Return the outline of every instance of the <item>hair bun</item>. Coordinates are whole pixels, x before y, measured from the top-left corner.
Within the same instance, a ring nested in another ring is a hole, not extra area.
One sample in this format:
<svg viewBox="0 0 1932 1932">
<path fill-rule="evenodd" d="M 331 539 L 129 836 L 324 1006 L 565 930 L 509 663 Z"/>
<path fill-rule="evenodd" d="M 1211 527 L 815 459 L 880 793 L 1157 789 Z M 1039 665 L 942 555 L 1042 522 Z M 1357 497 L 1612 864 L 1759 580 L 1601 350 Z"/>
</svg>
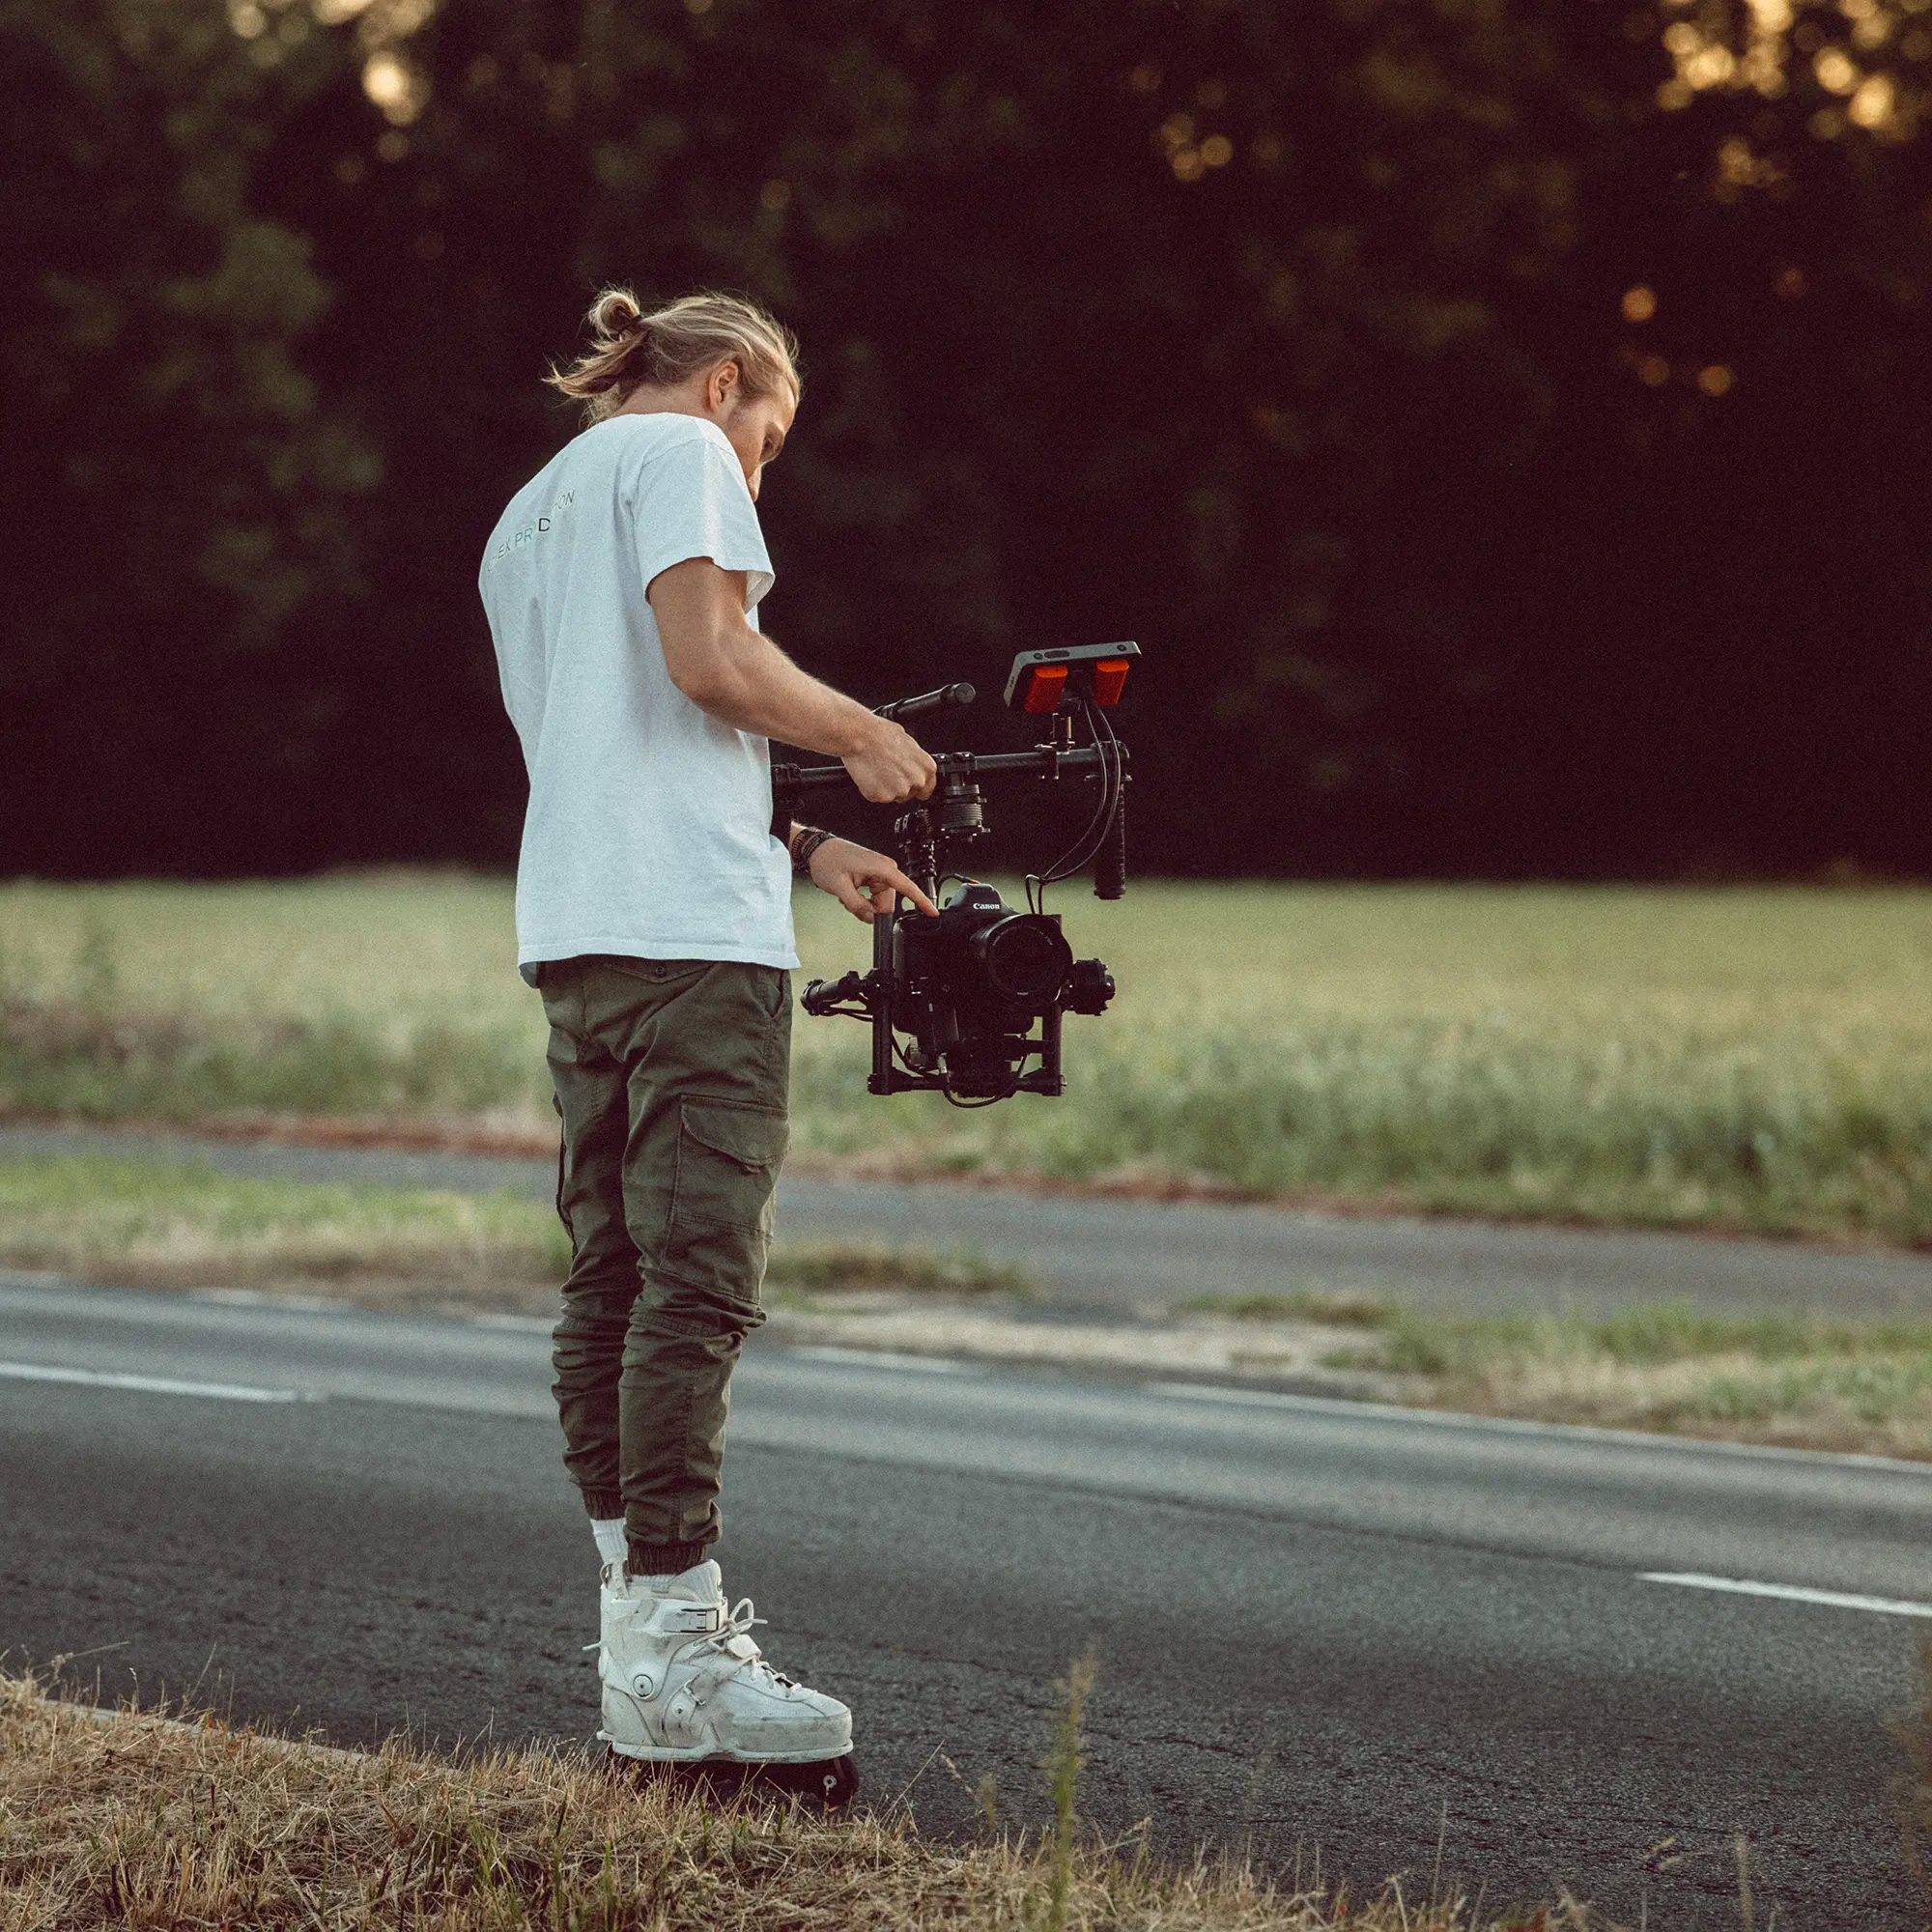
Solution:
<svg viewBox="0 0 1932 1932">
<path fill-rule="evenodd" d="M 586 320 L 589 327 L 596 336 L 608 341 L 615 341 L 639 331 L 644 321 L 636 298 L 628 290 L 611 289 L 601 293 L 589 309 Z"/>
</svg>

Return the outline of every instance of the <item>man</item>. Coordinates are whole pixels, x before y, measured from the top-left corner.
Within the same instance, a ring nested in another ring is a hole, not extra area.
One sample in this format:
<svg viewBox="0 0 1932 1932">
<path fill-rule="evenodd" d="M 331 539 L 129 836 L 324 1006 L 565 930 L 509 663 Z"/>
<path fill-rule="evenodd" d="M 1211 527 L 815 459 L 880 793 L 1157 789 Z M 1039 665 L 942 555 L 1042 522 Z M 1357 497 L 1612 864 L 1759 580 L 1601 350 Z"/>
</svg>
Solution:
<svg viewBox="0 0 1932 1932">
<path fill-rule="evenodd" d="M 557 1202 L 574 1248 L 553 1358 L 568 1467 L 581 1489 L 602 1557 L 603 1734 L 617 1752 L 639 1758 L 822 1762 L 850 1751 L 850 1711 L 771 1670 L 750 1637 L 750 1602 L 727 1610 L 714 1545 L 729 1378 L 745 1334 L 757 1323 L 775 1185 L 787 1140 L 792 864 L 867 922 L 895 890 L 932 913 L 916 885 L 882 854 L 795 825 L 789 854 L 771 834 L 769 737 L 843 760 L 863 795 L 880 803 L 929 795 L 935 765 L 907 732 L 801 671 L 757 631 L 757 608 L 774 581 L 754 509 L 764 469 L 781 448 L 799 403 L 794 343 L 767 314 L 735 297 L 691 296 L 646 315 L 627 291 L 610 290 L 591 306 L 591 350 L 550 382 L 586 404 L 591 424 L 514 497 L 490 539 L 479 583 L 531 783 L 516 888 L 520 969 L 541 991 L 551 1027 L 549 1059 L 563 1133 Z"/>
</svg>

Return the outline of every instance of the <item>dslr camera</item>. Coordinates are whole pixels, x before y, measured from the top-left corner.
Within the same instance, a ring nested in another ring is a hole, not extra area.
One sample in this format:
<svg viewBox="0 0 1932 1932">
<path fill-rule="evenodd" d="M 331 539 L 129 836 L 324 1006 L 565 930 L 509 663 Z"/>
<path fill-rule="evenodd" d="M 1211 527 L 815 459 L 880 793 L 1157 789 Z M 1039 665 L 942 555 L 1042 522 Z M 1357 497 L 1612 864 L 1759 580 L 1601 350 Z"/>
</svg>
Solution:
<svg viewBox="0 0 1932 1932">
<path fill-rule="evenodd" d="M 890 912 L 874 919 L 871 969 L 807 984 L 801 1002 L 809 1015 L 859 1018 L 871 1029 L 870 1094 L 934 1091 L 960 1107 L 990 1105 L 1018 1094 L 1063 1094 L 1062 1024 L 1065 1013 L 1099 1015 L 1114 996 L 1115 980 L 1099 959 L 1078 959 L 1044 900 L 1047 888 L 1093 865 L 1096 896 L 1116 900 L 1124 894 L 1127 751 L 1109 719 L 1140 652 L 1133 641 L 1020 653 L 1003 692 L 1008 708 L 1042 720 L 1049 736 L 1028 753 L 936 753 L 937 778 L 931 796 L 900 811 L 894 827 L 893 855 L 941 909 L 936 919 L 892 899 Z M 973 848 L 987 837 L 985 784 L 1013 779 L 1088 787 L 1094 799 L 1083 832 L 1053 865 L 1026 878 L 1026 907 L 1014 908 L 969 870 Z M 850 782 L 843 767 L 774 764 L 774 829 L 783 838 L 805 791 Z M 975 701 L 974 687 L 957 683 L 879 708 L 881 715 L 903 721 Z"/>
</svg>

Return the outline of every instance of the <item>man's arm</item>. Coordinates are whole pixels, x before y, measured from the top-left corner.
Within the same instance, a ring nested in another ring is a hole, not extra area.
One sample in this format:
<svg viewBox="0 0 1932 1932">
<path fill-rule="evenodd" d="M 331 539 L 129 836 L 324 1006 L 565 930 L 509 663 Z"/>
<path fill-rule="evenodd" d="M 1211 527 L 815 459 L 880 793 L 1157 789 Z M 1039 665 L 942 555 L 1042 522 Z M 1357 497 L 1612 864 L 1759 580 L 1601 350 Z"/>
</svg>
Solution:
<svg viewBox="0 0 1932 1932">
<path fill-rule="evenodd" d="M 907 731 L 803 671 L 745 620 L 745 573 L 724 571 L 708 558 L 692 558 L 660 573 L 647 587 L 672 682 L 710 716 L 732 726 L 838 758 L 845 764 L 862 794 L 873 802 L 896 802 L 931 794 L 937 774 L 933 762 Z"/>
</svg>

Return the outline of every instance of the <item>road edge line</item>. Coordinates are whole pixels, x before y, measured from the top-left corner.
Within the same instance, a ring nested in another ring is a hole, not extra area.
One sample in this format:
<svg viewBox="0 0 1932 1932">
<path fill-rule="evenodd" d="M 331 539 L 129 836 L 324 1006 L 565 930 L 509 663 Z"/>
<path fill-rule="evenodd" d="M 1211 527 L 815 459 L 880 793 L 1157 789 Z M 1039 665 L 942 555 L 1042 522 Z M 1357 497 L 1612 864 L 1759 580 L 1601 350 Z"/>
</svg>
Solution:
<svg viewBox="0 0 1932 1932">
<path fill-rule="evenodd" d="M 1755 1579 L 1723 1577 L 1701 1573 L 1637 1572 L 1639 1581 L 1697 1588 L 1716 1593 L 1732 1594 L 1897 1616 L 1932 1619 L 1932 1603 L 1876 1597 L 1861 1593 L 1833 1591 L 1811 1586 L 1777 1584 Z"/>
</svg>

